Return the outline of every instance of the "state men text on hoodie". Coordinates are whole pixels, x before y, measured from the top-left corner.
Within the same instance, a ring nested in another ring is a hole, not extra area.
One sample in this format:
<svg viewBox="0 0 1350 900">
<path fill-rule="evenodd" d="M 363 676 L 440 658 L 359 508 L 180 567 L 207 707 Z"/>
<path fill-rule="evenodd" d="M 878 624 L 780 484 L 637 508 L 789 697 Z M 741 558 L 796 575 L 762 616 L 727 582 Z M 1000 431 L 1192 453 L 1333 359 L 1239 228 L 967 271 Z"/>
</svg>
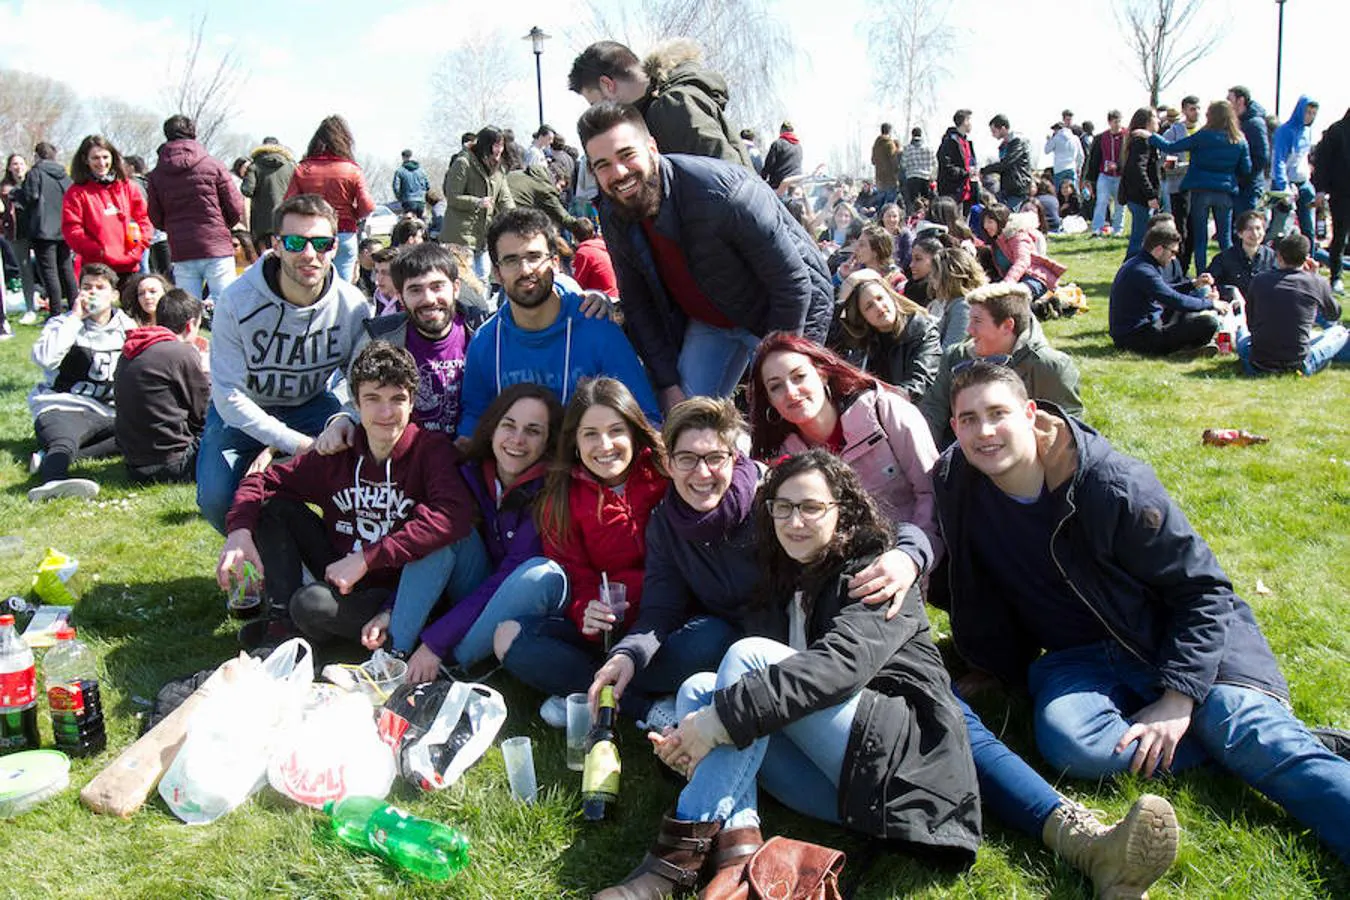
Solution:
<svg viewBox="0 0 1350 900">
<path fill-rule="evenodd" d="M 241 430 L 262 444 L 293 454 L 305 436 L 289 427 L 267 411 L 271 408 L 300 406 L 328 390 L 328 381 L 334 372 L 346 373 L 364 321 L 371 315 L 370 305 L 357 288 L 330 273 L 321 297 L 309 307 L 294 306 L 280 296 L 280 260 L 271 254 L 250 268 L 224 291 L 215 309 L 212 341 L 211 402 L 226 425 Z"/>
<path fill-rule="evenodd" d="M 201 354 L 193 345 L 179 340 L 173 332 L 163 326 L 147 326 L 131 330 L 127 335 L 115 376 L 116 396 L 121 400 L 116 409 L 115 433 L 126 464 L 134 469 L 170 464 L 191 451 L 203 431 L 210 390 L 209 380 L 202 366 Z"/>
<path fill-rule="evenodd" d="M 47 322 L 32 349 L 31 359 L 42 371 L 42 379 L 30 392 L 27 399 L 33 418 L 52 410 L 90 412 L 113 421 L 114 375 L 127 332 L 135 328 L 135 322 L 119 310 L 114 309 L 106 325 L 100 325 L 92 318 L 84 318 L 68 313 L 53 317 Z"/>
</svg>

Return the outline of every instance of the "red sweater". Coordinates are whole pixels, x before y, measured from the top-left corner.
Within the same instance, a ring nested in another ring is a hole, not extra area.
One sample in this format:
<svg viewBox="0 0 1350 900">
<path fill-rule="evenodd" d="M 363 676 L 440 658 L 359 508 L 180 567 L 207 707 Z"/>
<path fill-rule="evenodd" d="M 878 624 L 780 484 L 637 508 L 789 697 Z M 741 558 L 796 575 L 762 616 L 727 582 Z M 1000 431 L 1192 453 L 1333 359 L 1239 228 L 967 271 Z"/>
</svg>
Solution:
<svg viewBox="0 0 1350 900">
<path fill-rule="evenodd" d="M 240 528 L 255 529 L 264 504 L 275 496 L 320 506 L 334 552 L 344 555 L 361 548 L 370 572 L 362 582 L 363 587 L 395 586 L 400 567 L 468 535 L 475 525 L 476 506 L 458 470 L 458 454 L 445 434 L 423 431 L 410 422 L 387 461 L 378 463 L 369 453 L 364 429 L 358 427 L 352 448 L 328 457 L 312 451 L 242 480 L 227 519 L 227 532 Z"/>
<path fill-rule="evenodd" d="M 616 275 L 606 245 L 602 239 L 597 237 L 578 243 L 572 261 L 572 275 L 584 290 L 601 290 L 612 298 L 618 298 L 619 294 Z"/>
<path fill-rule="evenodd" d="M 337 212 L 339 234 L 356 232 L 358 221 L 368 216 L 375 209 L 375 203 L 367 187 L 360 167 L 353 162 L 335 157 L 306 157 L 296 167 L 286 192 L 286 198 L 302 194 L 320 194 Z"/>
<path fill-rule="evenodd" d="M 629 606 L 624 619 L 625 626 L 635 623 L 640 604 L 645 564 L 647 525 L 653 510 L 665 495 L 669 482 L 656 468 L 650 451 L 643 451 L 633 465 L 622 493 L 600 484 L 580 463 L 572 469 L 568 500 L 572 526 L 561 542 L 546 533 L 543 538 L 544 554 L 562 566 L 569 578 L 570 596 L 566 614 L 580 630 L 587 605 L 599 596 L 603 573 L 607 573 L 609 580 L 626 585 Z M 590 639 L 600 641 L 598 633 Z"/>
<path fill-rule="evenodd" d="M 73 252 L 79 255 L 83 263 L 96 262 L 107 264 L 121 275 L 138 270 L 142 254 L 149 246 L 153 232 L 145 199 L 139 187 L 126 180 L 118 179 L 109 184 L 102 184 L 92 180 L 71 186 L 63 197 L 62 236 Z M 135 222 L 140 233 L 136 238 L 128 234 L 128 222 Z"/>
</svg>

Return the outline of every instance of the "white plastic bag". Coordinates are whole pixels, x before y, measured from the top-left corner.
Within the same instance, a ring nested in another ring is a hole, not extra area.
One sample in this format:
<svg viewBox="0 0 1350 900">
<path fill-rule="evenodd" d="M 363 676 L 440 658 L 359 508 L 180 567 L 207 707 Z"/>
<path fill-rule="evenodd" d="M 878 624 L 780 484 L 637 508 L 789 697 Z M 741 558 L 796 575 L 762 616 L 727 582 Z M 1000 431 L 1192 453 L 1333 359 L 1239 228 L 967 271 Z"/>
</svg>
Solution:
<svg viewBox="0 0 1350 900">
<path fill-rule="evenodd" d="M 397 753 L 399 770 L 406 780 L 424 790 L 438 790 L 450 786 L 485 753 L 506 719 L 506 705 L 500 694 L 492 688 L 476 683 L 438 681 L 415 685 L 402 685 L 381 709 L 378 725 L 381 739 Z"/>
<path fill-rule="evenodd" d="M 190 718 L 184 744 L 159 784 L 159 793 L 174 814 L 188 824 L 207 824 L 237 807 L 266 783 L 270 752 L 286 728 L 294 724 L 313 679 L 313 656 L 309 644 L 300 638 L 285 642 L 262 662 L 251 660 L 209 696 Z"/>
<path fill-rule="evenodd" d="M 385 798 L 397 773 L 393 752 L 379 737 L 369 703 L 363 694 L 345 692 L 331 685 L 315 684 L 311 688 L 300 721 L 287 730 L 275 746 L 267 770 L 268 781 L 275 790 L 297 802 L 320 810 L 327 801 L 339 801 L 350 795 Z"/>
</svg>

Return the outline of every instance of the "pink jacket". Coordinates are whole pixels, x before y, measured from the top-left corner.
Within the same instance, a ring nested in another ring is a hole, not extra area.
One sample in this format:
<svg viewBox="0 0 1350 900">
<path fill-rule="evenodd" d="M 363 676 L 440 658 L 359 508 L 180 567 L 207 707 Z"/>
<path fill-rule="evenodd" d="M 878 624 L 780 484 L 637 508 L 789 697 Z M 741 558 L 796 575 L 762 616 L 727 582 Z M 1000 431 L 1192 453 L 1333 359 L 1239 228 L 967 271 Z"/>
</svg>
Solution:
<svg viewBox="0 0 1350 900">
<path fill-rule="evenodd" d="M 1048 290 L 1055 289 L 1059 277 L 1065 270 L 1064 266 L 1040 254 L 1036 234 L 1037 216 L 1033 213 L 1018 213 L 1011 216 L 1007 224 L 997 239 L 998 248 L 1010 263 L 1008 270 L 1003 274 L 1002 281 L 1009 283 L 1016 283 L 1029 274 L 1045 284 Z"/>
<path fill-rule="evenodd" d="M 845 446 L 839 456 L 851 466 L 887 518 L 895 522 L 909 522 L 919 527 L 931 541 L 935 561 L 941 557 L 943 545 L 938 528 L 931 474 L 939 455 L 926 421 L 918 409 L 897 389 L 885 387 L 861 392 L 841 414 Z M 781 453 L 794 454 L 810 449 L 805 441 L 795 432 L 784 441 Z"/>
</svg>

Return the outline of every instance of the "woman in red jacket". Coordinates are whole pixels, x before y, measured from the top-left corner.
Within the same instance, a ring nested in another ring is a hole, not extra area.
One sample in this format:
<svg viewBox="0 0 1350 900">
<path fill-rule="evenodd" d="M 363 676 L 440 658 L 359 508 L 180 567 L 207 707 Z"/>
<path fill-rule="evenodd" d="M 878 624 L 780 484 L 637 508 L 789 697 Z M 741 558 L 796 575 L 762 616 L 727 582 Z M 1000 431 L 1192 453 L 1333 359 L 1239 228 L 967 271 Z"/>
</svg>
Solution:
<svg viewBox="0 0 1350 900">
<path fill-rule="evenodd" d="M 301 194 L 319 194 L 334 208 L 338 217 L 338 245 L 334 266 L 339 276 L 351 283 L 358 252 L 357 230 L 359 221 L 366 218 L 375 209 L 375 203 L 368 189 L 360 167 L 354 160 L 354 139 L 345 118 L 332 114 L 323 120 L 311 139 L 304 157 L 294 171 L 285 196 L 289 197 Z"/>
<path fill-rule="evenodd" d="M 149 247 L 152 231 L 145 198 L 140 189 L 128 179 L 121 155 L 111 142 L 99 135 L 89 135 L 81 143 L 71 164 L 72 185 L 63 196 L 62 236 L 73 252 L 79 255 L 83 263 L 96 262 L 106 264 L 121 276 L 138 271 L 144 251 Z"/>
<path fill-rule="evenodd" d="M 503 622 L 494 634 L 494 650 L 509 672 L 530 686 L 552 695 L 540 713 L 555 728 L 565 723 L 562 695 L 586 691 L 605 656 L 605 637 L 635 621 L 640 604 L 646 553 L 646 528 L 652 512 L 665 495 L 668 484 L 663 443 L 627 387 L 615 379 L 600 377 L 582 381 L 565 410 L 555 462 L 539 504 L 539 519 L 545 555 L 562 566 L 568 578 L 569 594 L 562 615 Z M 599 597 L 605 581 L 626 588 L 627 610 L 615 616 Z"/>
</svg>

